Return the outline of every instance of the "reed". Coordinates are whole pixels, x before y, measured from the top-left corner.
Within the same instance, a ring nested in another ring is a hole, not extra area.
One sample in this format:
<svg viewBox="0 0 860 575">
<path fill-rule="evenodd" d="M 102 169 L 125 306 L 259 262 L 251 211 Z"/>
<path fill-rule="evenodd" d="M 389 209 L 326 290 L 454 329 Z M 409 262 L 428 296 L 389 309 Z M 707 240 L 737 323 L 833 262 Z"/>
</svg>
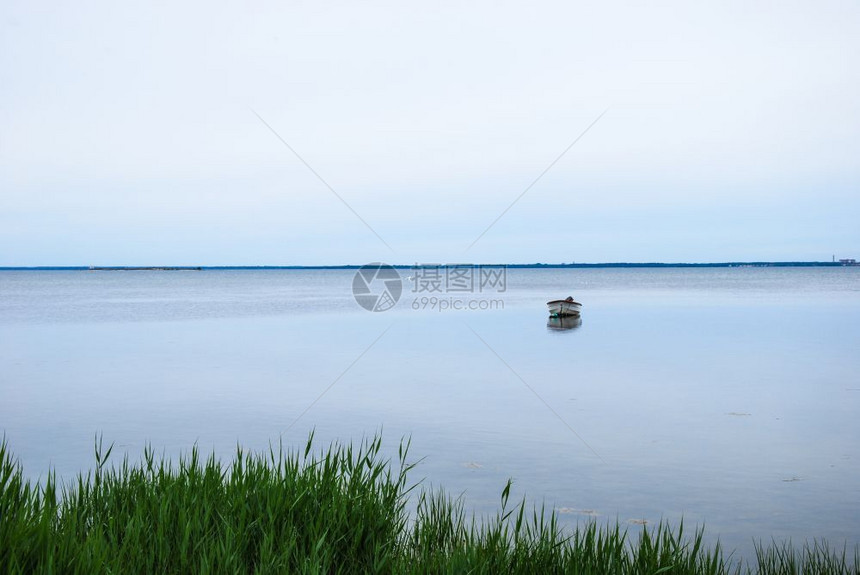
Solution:
<svg viewBox="0 0 860 575">
<path fill-rule="evenodd" d="M 335 443 L 314 453 L 312 433 L 303 449 L 270 448 L 267 453 L 254 454 L 238 449 L 228 465 L 211 455 L 203 459 L 196 448 L 174 463 L 146 449 L 140 462 L 108 465 L 112 449 L 96 442 L 94 471 L 61 485 L 53 473 L 38 485 L 27 481 L 4 440 L 0 444 L 0 573 L 27 573 L 519 573 L 646 574 L 673 573 L 856 574 L 860 559 L 816 541 L 797 550 L 789 544 L 758 545 L 755 565 L 732 561 L 719 546 L 705 547 L 701 528 L 687 534 L 683 523 L 674 529 L 664 522 L 632 534 L 618 525 L 599 526 L 593 521 L 568 533 L 559 527 L 555 513 L 510 500 L 511 482 L 502 489 L 498 514 L 483 518 L 467 517 L 462 500 L 409 483 L 408 442 L 401 443 L 396 462 L 383 458 L 379 435 L 355 446 Z M 415 512 L 407 513 L 408 498 L 416 497 Z"/>
</svg>

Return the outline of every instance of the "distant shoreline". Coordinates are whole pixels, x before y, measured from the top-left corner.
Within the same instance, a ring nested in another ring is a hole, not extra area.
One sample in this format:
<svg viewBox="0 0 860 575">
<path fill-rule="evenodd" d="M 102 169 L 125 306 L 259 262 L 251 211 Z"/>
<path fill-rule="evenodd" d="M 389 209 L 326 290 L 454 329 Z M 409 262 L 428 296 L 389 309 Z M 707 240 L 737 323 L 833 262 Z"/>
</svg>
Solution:
<svg viewBox="0 0 860 575">
<path fill-rule="evenodd" d="M 707 263 L 628 263 L 624 262 L 608 263 L 571 263 L 549 264 L 542 263 L 524 264 L 474 264 L 475 266 L 496 267 L 505 267 L 511 269 L 596 269 L 619 268 L 722 268 L 745 267 L 858 267 L 860 263 L 826 262 L 799 262 L 729 262 Z M 308 266 L 295 265 L 277 266 L 28 266 L 18 266 L 0 267 L 0 271 L 194 271 L 217 270 L 345 270 L 360 269 L 362 265 L 350 264 L 346 265 L 330 265 Z M 417 264 L 392 264 L 395 269 L 413 269 Z M 422 263 L 418 267 L 433 267 L 438 264 Z M 451 265 L 474 265 L 472 264 L 447 264 Z M 447 265 L 439 263 L 440 268 Z"/>
</svg>

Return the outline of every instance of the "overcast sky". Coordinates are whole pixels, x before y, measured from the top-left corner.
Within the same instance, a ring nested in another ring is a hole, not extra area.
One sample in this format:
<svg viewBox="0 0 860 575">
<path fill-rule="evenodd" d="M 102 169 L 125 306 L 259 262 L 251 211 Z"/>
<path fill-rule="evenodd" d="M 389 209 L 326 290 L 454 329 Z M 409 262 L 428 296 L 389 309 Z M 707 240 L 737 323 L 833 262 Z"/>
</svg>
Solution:
<svg viewBox="0 0 860 575">
<path fill-rule="evenodd" d="M 241 2 L 43 2 L 4 0 L 0 16 L 0 265 L 257 265 L 446 262 L 535 262 L 812 260 L 860 256 L 860 3 L 855 1 L 757 2 L 472 2 L 431 3 Z M 576 144 L 558 156 L 600 116 Z"/>
</svg>

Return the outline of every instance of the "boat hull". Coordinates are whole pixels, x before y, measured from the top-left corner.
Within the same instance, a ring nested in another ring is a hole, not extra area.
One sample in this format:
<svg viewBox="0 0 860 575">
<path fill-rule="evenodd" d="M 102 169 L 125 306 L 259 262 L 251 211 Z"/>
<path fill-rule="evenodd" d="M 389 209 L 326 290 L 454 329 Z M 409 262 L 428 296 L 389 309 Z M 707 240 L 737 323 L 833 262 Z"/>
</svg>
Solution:
<svg viewBox="0 0 860 575">
<path fill-rule="evenodd" d="M 568 316 L 579 316 L 581 311 L 581 304 L 577 302 L 573 302 L 565 300 L 555 300 L 547 303 L 550 315 L 559 317 Z"/>
</svg>

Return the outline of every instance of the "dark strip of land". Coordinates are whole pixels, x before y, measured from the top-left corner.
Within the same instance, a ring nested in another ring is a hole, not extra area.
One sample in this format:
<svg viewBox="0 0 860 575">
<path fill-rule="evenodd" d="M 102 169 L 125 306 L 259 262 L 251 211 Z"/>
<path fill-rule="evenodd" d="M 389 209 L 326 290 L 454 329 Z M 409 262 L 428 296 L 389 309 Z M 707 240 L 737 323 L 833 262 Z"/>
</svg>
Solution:
<svg viewBox="0 0 860 575">
<path fill-rule="evenodd" d="M 391 264 L 395 269 L 413 269 L 417 267 L 475 266 L 492 267 L 505 267 L 509 269 L 559 269 L 570 268 L 579 269 L 602 268 L 722 268 L 745 267 L 851 267 L 860 265 L 855 263 L 809 261 L 773 262 L 759 261 L 755 262 L 669 263 L 651 262 L 570 263 L 486 264 L 439 264 L 433 263 L 401 264 Z M 233 266 L 32 266 L 0 267 L 0 271 L 174 271 L 233 270 L 342 270 L 359 269 L 363 265 L 347 264 L 345 265 L 330 265 L 308 266 L 297 265 Z"/>
</svg>

